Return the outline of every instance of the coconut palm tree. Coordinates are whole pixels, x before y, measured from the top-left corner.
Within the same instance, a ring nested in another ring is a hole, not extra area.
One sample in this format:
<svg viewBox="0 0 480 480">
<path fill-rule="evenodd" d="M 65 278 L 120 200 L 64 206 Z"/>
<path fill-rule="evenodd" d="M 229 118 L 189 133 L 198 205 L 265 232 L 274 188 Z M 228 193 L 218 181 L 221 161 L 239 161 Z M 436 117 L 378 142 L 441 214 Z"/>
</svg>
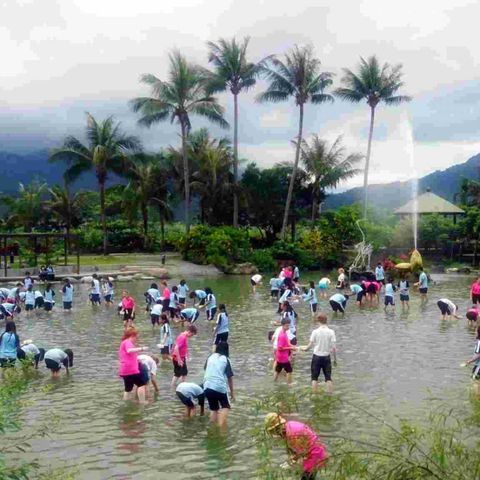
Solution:
<svg viewBox="0 0 480 480">
<path fill-rule="evenodd" d="M 367 215 L 368 199 L 368 179 L 375 114 L 375 110 L 380 101 L 388 105 L 397 105 L 411 100 L 411 97 L 404 95 L 397 95 L 398 90 L 404 85 L 402 78 L 402 64 L 392 66 L 386 63 L 381 67 L 376 56 L 374 55 L 366 59 L 361 58 L 356 73 L 348 69 L 344 69 L 344 75 L 341 80 L 343 87 L 335 89 L 335 94 L 340 98 L 349 102 L 358 103 L 362 101 L 366 102 L 370 108 L 370 123 L 365 167 L 364 172 L 364 193 L 363 216 L 365 219 Z"/>
<path fill-rule="evenodd" d="M 287 101 L 292 98 L 299 109 L 299 120 L 298 133 L 296 140 L 295 158 L 286 201 L 281 233 L 282 238 L 285 238 L 293 192 L 300 156 L 300 152 L 303 136 L 304 105 L 309 102 L 316 104 L 328 102 L 333 102 L 333 97 L 323 92 L 332 84 L 332 73 L 320 71 L 320 60 L 314 57 L 313 46 L 295 47 L 285 55 L 284 62 L 275 57 L 271 57 L 267 59 L 261 70 L 269 83 L 268 89 L 256 98 L 261 102 L 278 102 Z"/>
<path fill-rule="evenodd" d="M 98 123 L 93 116 L 87 113 L 87 123 L 86 132 L 87 144 L 85 145 L 79 140 L 72 136 L 66 138 L 62 147 L 52 150 L 50 157 L 50 162 L 65 161 L 68 166 L 64 176 L 68 184 L 86 172 L 93 170 L 96 176 L 100 195 L 100 212 L 103 235 L 103 254 L 107 255 L 108 245 L 105 206 L 105 185 L 110 171 L 122 175 L 127 157 L 130 152 L 140 150 L 140 141 L 134 136 L 128 136 L 121 132 L 120 125 L 115 123 L 112 116 Z"/>
<path fill-rule="evenodd" d="M 304 141 L 301 146 L 301 158 L 305 172 L 306 184 L 311 191 L 312 201 L 311 221 L 315 222 L 320 201 L 325 198 L 325 189 L 336 187 L 340 181 L 348 179 L 358 174 L 360 170 L 356 169 L 355 166 L 364 156 L 357 153 L 347 154 L 344 146 L 342 146 L 342 138 L 340 135 L 330 146 L 326 140 L 320 139 L 317 135 L 313 135 L 309 143 Z"/>
<path fill-rule="evenodd" d="M 208 42 L 209 52 L 208 61 L 214 65 L 214 71 L 210 79 L 210 87 L 212 92 L 220 92 L 229 90 L 233 96 L 234 108 L 233 158 L 233 168 L 234 184 L 233 197 L 234 201 L 233 216 L 233 226 L 238 227 L 239 200 L 238 183 L 238 96 L 242 91 L 246 91 L 255 85 L 260 69 L 260 64 L 256 64 L 252 63 L 247 60 L 247 49 L 249 42 L 249 37 L 245 37 L 242 42 L 237 42 L 235 38 L 228 40 L 222 38 L 215 42 Z"/>
<path fill-rule="evenodd" d="M 187 137 L 191 128 L 190 115 L 196 115 L 204 117 L 214 123 L 226 128 L 228 124 L 223 117 L 224 110 L 208 90 L 208 75 L 205 70 L 188 62 L 177 50 L 170 54 L 169 81 L 163 81 L 151 74 L 142 75 L 141 82 L 151 87 L 151 97 L 134 98 L 131 102 L 132 109 L 142 115 L 138 124 L 149 127 L 156 123 L 170 119 L 171 122 L 177 121 L 180 125 L 182 144 L 183 167 L 185 198 L 185 217 L 186 231 L 189 232 L 190 222 L 189 214 L 190 200 L 190 181 L 187 151 Z"/>
</svg>

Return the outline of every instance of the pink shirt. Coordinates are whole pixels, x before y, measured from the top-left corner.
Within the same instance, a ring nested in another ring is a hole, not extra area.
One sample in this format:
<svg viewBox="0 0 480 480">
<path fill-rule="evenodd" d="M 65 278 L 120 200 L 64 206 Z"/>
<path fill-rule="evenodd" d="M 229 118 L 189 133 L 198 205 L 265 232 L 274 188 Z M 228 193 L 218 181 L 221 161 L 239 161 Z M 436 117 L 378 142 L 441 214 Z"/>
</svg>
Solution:
<svg viewBox="0 0 480 480">
<path fill-rule="evenodd" d="M 181 360 L 185 360 L 185 359 L 188 355 L 188 338 L 186 334 L 187 333 L 181 333 L 177 338 L 174 346 L 178 348 L 178 353 Z M 176 353 L 175 353 L 177 349 L 175 347 L 173 356 L 177 361 L 178 359 Z"/>
<path fill-rule="evenodd" d="M 126 339 L 121 342 L 120 347 L 118 352 L 118 356 L 120 365 L 119 370 L 119 376 L 125 376 L 129 375 L 138 374 L 139 370 L 137 356 L 137 352 L 133 353 L 128 353 L 127 349 L 135 348 L 135 346 L 131 339 Z"/>
<path fill-rule="evenodd" d="M 122 308 L 125 309 L 133 309 L 135 306 L 135 302 L 133 298 L 131 297 L 126 297 L 122 299 Z"/>
<path fill-rule="evenodd" d="M 290 343 L 286 332 L 282 329 L 278 336 L 276 354 L 276 361 L 279 363 L 289 363 L 289 356 L 290 350 L 282 350 L 281 347 L 289 347 Z"/>
<path fill-rule="evenodd" d="M 292 271 L 289 269 L 284 268 L 283 271 L 282 269 L 285 278 L 292 278 L 293 276 L 293 271 Z"/>
<path fill-rule="evenodd" d="M 285 423 L 286 433 L 287 448 L 295 454 L 303 458 L 303 468 L 304 472 L 314 472 L 322 466 L 327 457 L 325 446 L 319 441 L 315 432 L 306 425 L 302 423 L 294 421 L 289 421 Z"/>
<path fill-rule="evenodd" d="M 162 297 L 165 299 L 170 299 L 171 293 L 169 289 L 167 288 L 169 287 L 165 287 L 162 293 Z"/>
<path fill-rule="evenodd" d="M 480 295 L 480 283 L 475 282 L 475 283 L 472 284 L 471 289 L 471 294 L 474 295 Z"/>
</svg>

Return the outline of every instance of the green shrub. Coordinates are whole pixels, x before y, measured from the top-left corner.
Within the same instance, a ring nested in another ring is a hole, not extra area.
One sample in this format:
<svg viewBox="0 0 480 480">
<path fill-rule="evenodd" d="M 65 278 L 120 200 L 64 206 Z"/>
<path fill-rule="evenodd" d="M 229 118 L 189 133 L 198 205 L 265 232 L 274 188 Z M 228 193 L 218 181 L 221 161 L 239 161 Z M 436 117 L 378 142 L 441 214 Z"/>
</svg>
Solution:
<svg viewBox="0 0 480 480">
<path fill-rule="evenodd" d="M 251 256 L 251 262 L 262 272 L 274 272 L 277 268 L 277 263 L 272 254 L 272 250 L 268 248 L 266 249 L 262 249 L 254 250 Z"/>
</svg>

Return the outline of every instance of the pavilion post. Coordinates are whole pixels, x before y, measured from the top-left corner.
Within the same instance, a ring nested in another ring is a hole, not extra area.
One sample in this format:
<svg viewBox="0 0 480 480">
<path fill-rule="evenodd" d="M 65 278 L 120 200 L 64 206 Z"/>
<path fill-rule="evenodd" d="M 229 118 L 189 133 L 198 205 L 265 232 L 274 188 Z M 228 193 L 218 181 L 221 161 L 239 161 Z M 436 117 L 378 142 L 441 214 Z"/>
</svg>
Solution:
<svg viewBox="0 0 480 480">
<path fill-rule="evenodd" d="M 4 236 L 3 248 L 4 264 L 4 276 L 7 277 L 7 240 L 7 236 Z"/>
</svg>

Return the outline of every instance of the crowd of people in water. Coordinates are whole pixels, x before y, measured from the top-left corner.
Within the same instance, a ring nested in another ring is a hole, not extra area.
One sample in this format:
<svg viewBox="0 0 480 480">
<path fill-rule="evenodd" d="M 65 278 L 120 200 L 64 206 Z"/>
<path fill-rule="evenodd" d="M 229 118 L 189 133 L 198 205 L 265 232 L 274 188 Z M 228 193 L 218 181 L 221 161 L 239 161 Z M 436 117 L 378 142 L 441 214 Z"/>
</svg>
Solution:
<svg viewBox="0 0 480 480">
<path fill-rule="evenodd" d="M 119 376 L 123 381 L 124 400 L 137 400 L 141 403 L 147 402 L 154 392 L 158 393 L 157 369 L 160 362 L 171 362 L 172 369 L 171 388 L 183 406 L 186 417 L 204 414 L 206 401 L 209 407 L 211 422 L 225 428 L 235 393 L 229 345 L 230 320 L 226 304 L 218 302 L 212 288 L 190 290 L 185 279 L 172 286 L 165 280 L 151 284 L 144 294 L 144 302 L 138 302 L 126 289 L 122 291 L 120 301 L 115 305 L 115 286 L 112 279 L 93 274 L 87 299 L 95 309 L 102 303 L 113 309 L 123 322 L 124 328 L 118 352 Z M 394 310 L 397 304 L 397 294 L 403 312 L 409 312 L 410 286 L 407 273 L 394 281 L 379 262 L 373 275 L 351 284 L 343 268 L 339 268 L 335 286 L 328 277 L 302 284 L 298 267 L 286 266 L 268 282 L 269 292 L 277 317 L 268 333 L 272 354 L 272 374 L 274 383 L 284 377 L 289 385 L 292 381 L 296 355 L 312 350 L 310 373 L 312 391 L 318 391 L 320 381 L 328 394 L 333 392 L 332 367 L 336 365 L 336 338 L 334 330 L 328 326 L 327 314 L 318 310 L 319 298 L 328 300 L 333 316 L 345 315 L 349 301 L 361 308 L 365 305 L 379 307 L 382 294 L 385 313 Z M 67 374 L 73 366 L 74 352 L 69 348 L 37 346 L 32 339 L 20 341 L 15 319 L 24 309 L 26 317 L 40 309 L 51 315 L 58 297 L 65 312 L 71 312 L 74 302 L 75 290 L 69 278 L 62 281 L 57 294 L 49 277 L 42 276 L 37 283 L 27 271 L 24 280 L 11 288 L 0 288 L 0 317 L 4 320 L 5 328 L 0 337 L 0 367 L 14 367 L 17 361 L 38 368 L 42 361 L 54 379 L 59 376 L 63 366 Z M 281 413 L 269 413 L 265 419 L 266 432 L 285 441 L 290 455 L 289 464 L 296 463 L 300 465 L 303 479 L 313 479 L 327 458 L 326 448 L 309 426 L 299 422 L 287 420 Z M 205 312 L 206 323 L 213 331 L 212 350 L 205 363 L 203 381 L 199 383 L 188 380 L 189 340 L 197 334 L 201 311 Z M 480 299 L 480 278 L 476 278 L 470 289 L 471 308 L 466 311 L 467 322 L 477 327 L 477 337 L 473 356 L 464 362 L 462 366 L 473 365 L 472 379 L 480 380 L 480 328 L 477 324 Z M 298 345 L 297 337 L 298 315 L 294 307 L 299 302 L 306 303 L 317 326 L 311 333 L 307 345 Z M 135 326 L 141 311 L 145 311 L 154 329 L 159 328 L 157 352 L 139 344 L 139 331 Z M 437 301 L 442 320 L 460 319 L 458 306 L 448 298 L 442 298 Z M 430 277 L 420 268 L 418 279 L 412 286 L 418 289 L 422 304 L 428 301 Z M 253 294 L 263 285 L 263 278 L 259 273 L 249 278 Z M 174 338 L 173 329 L 175 325 L 183 330 Z"/>
</svg>

